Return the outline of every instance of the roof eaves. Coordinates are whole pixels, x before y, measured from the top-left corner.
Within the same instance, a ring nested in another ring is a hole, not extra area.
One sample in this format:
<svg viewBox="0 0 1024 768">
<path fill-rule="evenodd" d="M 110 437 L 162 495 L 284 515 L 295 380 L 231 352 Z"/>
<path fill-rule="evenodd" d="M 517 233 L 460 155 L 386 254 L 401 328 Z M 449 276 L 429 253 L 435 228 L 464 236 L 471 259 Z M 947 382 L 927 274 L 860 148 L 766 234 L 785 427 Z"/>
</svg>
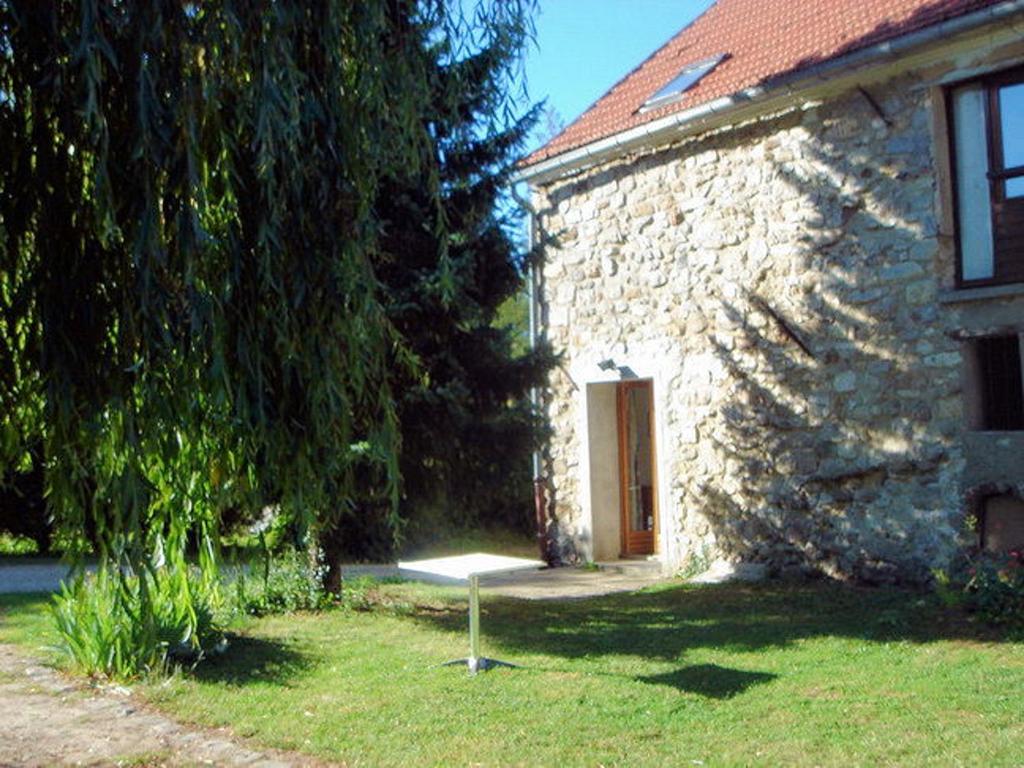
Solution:
<svg viewBox="0 0 1024 768">
<path fill-rule="evenodd" d="M 522 167 L 515 177 L 516 182 L 556 178 L 625 152 L 653 144 L 685 126 L 778 96 L 792 94 L 835 77 L 843 71 L 857 69 L 892 60 L 915 49 L 997 22 L 1008 20 L 1016 14 L 1024 13 L 1024 0 L 1007 0 L 1001 3 L 856 50 L 809 66 L 796 69 L 768 79 L 763 83 L 690 109 L 670 114 L 662 118 L 621 131 Z"/>
</svg>

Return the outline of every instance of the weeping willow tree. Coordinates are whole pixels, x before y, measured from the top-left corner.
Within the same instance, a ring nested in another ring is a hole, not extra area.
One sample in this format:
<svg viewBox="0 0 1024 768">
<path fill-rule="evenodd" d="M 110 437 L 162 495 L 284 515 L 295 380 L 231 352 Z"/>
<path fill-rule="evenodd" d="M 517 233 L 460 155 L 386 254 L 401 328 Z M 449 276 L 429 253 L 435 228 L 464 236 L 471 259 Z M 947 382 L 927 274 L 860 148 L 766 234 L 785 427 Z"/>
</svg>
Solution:
<svg viewBox="0 0 1024 768">
<path fill-rule="evenodd" d="M 374 486 L 395 511 L 399 439 L 392 388 L 394 369 L 416 365 L 385 315 L 372 265 L 379 240 L 375 205 L 381 180 L 399 169 L 420 168 L 427 199 L 441 198 L 432 137 L 422 117 L 437 93 L 421 30 L 460 41 L 496 29 L 521 31 L 529 1 L 495 2 L 471 24 L 439 0 L 202 0 L 0 0 L 0 449 L 6 469 L 36 459 L 44 462 L 48 504 L 64 540 L 80 548 L 94 546 L 111 573 L 135 576 L 158 569 L 183 568 L 186 546 L 196 541 L 204 573 L 213 574 L 217 512 L 227 504 L 275 504 L 304 525 L 337 522 L 358 487 Z M 423 227 L 444 231 L 442 206 L 425 210 Z M 180 580 L 178 602 L 189 605 L 190 581 Z M 143 582 L 141 623 L 149 617 Z"/>
</svg>

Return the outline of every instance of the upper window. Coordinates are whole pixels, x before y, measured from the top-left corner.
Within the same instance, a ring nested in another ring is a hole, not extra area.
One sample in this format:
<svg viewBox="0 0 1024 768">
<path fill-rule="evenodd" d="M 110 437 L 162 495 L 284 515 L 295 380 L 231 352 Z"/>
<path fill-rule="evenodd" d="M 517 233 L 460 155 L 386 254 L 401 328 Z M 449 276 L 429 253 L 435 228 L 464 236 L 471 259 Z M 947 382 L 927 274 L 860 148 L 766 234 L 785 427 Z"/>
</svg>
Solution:
<svg viewBox="0 0 1024 768">
<path fill-rule="evenodd" d="M 672 80 L 644 102 L 639 111 L 643 112 L 673 103 L 681 99 L 685 93 L 693 87 L 726 58 L 725 53 L 688 65 Z"/>
<path fill-rule="evenodd" d="M 958 282 L 965 286 L 1019 282 L 1024 282 L 1024 70 L 1020 69 L 986 78 L 957 88 L 952 93 L 953 131 L 957 188 L 957 208 L 959 248 Z"/>
</svg>

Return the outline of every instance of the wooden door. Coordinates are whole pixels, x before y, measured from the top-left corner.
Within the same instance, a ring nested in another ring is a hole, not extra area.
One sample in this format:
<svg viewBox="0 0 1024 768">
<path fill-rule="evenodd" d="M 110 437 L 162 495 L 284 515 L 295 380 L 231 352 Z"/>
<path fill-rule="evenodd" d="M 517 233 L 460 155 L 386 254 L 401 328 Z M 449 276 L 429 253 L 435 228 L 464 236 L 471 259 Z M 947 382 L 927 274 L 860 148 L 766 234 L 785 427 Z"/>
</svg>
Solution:
<svg viewBox="0 0 1024 768">
<path fill-rule="evenodd" d="M 618 385 L 617 396 L 621 521 L 621 548 L 623 556 L 653 555 L 657 549 L 657 488 L 653 394 L 652 382 L 648 380 L 623 382 Z"/>
</svg>

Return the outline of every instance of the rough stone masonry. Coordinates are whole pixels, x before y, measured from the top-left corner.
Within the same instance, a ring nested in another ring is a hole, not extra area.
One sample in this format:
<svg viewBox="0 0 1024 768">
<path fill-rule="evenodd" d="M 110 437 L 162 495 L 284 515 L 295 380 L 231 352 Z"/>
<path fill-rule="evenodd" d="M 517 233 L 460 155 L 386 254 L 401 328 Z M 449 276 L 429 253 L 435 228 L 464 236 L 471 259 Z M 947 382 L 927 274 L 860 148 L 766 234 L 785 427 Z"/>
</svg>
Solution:
<svg viewBox="0 0 1024 768">
<path fill-rule="evenodd" d="M 556 241 L 547 248 L 542 271 L 544 332 L 567 363 L 553 372 L 544 404 L 554 433 L 545 461 L 551 488 L 551 532 L 563 560 L 582 557 L 581 451 L 580 416 L 585 382 L 573 380 L 570 363 L 584 355 L 628 357 L 635 348 L 662 350 L 666 394 L 658 434 L 671 458 L 662 507 L 663 536 L 671 542 L 671 568 L 715 558 L 766 563 L 772 572 L 811 571 L 870 581 L 923 580 L 967 541 L 964 498 L 990 468 L 984 457 L 971 459 L 971 437 L 966 430 L 960 333 L 983 330 L 1000 313 L 1023 317 L 1021 298 L 996 299 L 980 307 L 940 302 L 940 294 L 953 281 L 952 248 L 940 224 L 932 116 L 935 93 L 908 77 L 873 87 L 873 103 L 856 88 L 828 101 L 611 162 L 534 190 L 539 226 Z M 1001 448 L 1020 457 L 1020 435 L 1006 435 Z"/>
</svg>

